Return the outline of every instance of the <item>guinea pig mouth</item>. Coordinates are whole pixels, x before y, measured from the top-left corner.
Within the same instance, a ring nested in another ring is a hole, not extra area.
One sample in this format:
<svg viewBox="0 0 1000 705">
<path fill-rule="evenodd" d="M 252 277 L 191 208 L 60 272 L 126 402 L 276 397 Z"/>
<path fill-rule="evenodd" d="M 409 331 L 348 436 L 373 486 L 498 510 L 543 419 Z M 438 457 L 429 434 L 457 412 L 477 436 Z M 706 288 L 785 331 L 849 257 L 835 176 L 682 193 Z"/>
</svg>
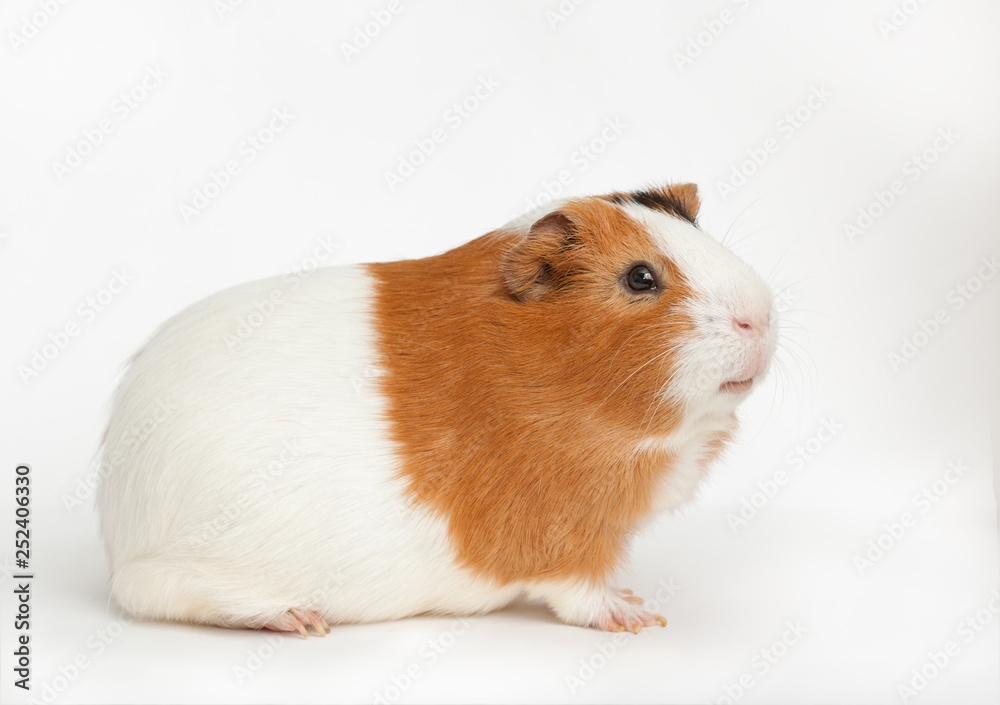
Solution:
<svg viewBox="0 0 1000 705">
<path fill-rule="evenodd" d="M 753 377 L 741 380 L 728 381 L 720 385 L 720 391 L 724 392 L 739 393 L 744 392 L 750 389 L 753 383 Z"/>
</svg>

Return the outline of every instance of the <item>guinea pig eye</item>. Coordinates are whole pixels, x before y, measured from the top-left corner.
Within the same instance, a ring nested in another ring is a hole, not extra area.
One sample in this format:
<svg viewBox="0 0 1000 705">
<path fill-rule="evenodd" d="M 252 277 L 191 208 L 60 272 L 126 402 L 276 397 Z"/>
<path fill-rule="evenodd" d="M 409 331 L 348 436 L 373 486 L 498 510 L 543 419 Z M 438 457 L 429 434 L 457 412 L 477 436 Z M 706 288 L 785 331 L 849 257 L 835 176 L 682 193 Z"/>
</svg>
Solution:
<svg viewBox="0 0 1000 705">
<path fill-rule="evenodd" d="M 629 288 L 636 291 L 653 290 L 657 289 L 655 278 L 649 268 L 640 264 L 630 270 L 626 278 Z"/>
</svg>

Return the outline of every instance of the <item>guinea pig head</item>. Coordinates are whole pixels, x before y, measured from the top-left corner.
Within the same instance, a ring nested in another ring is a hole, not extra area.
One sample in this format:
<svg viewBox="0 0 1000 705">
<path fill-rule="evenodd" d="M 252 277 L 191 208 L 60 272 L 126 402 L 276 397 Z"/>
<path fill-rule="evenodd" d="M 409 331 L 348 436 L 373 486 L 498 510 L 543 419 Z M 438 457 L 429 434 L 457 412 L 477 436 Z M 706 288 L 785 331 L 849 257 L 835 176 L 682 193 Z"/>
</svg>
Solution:
<svg viewBox="0 0 1000 705">
<path fill-rule="evenodd" d="M 642 436 L 659 436 L 675 429 L 682 419 L 706 414 L 731 412 L 766 373 L 776 342 L 773 297 L 766 283 L 749 265 L 696 226 L 699 203 L 696 185 L 684 184 L 568 201 L 539 219 L 507 251 L 502 261 L 503 279 L 522 320 L 521 337 L 543 352 L 540 364 L 559 361 L 558 383 L 549 388 L 572 390 L 572 404 L 590 418 L 632 430 Z"/>
</svg>

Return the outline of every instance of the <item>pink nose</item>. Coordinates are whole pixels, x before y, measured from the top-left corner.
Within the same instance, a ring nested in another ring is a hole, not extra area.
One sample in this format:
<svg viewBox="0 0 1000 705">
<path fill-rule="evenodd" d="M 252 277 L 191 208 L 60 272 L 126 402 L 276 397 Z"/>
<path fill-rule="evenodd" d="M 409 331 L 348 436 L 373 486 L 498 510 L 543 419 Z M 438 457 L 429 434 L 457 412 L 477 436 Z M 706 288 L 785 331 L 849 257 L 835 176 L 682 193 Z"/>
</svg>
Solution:
<svg viewBox="0 0 1000 705">
<path fill-rule="evenodd" d="M 746 336 L 758 336 L 763 334 L 767 331 L 770 321 L 770 314 L 767 314 L 766 318 L 762 319 L 747 317 L 734 317 L 732 320 L 733 328 L 739 333 Z"/>
</svg>

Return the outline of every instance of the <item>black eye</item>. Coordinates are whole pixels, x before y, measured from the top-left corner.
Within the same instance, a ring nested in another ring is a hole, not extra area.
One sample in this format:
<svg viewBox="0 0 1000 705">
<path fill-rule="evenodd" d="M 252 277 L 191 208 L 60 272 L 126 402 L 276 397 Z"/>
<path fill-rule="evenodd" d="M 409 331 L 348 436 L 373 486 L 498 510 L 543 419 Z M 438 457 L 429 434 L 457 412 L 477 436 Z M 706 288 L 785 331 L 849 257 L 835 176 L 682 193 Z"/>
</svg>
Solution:
<svg viewBox="0 0 1000 705">
<path fill-rule="evenodd" d="M 627 283 L 632 290 L 640 291 L 657 289 L 655 278 L 650 270 L 645 266 L 640 265 L 633 268 L 627 275 Z"/>
</svg>

